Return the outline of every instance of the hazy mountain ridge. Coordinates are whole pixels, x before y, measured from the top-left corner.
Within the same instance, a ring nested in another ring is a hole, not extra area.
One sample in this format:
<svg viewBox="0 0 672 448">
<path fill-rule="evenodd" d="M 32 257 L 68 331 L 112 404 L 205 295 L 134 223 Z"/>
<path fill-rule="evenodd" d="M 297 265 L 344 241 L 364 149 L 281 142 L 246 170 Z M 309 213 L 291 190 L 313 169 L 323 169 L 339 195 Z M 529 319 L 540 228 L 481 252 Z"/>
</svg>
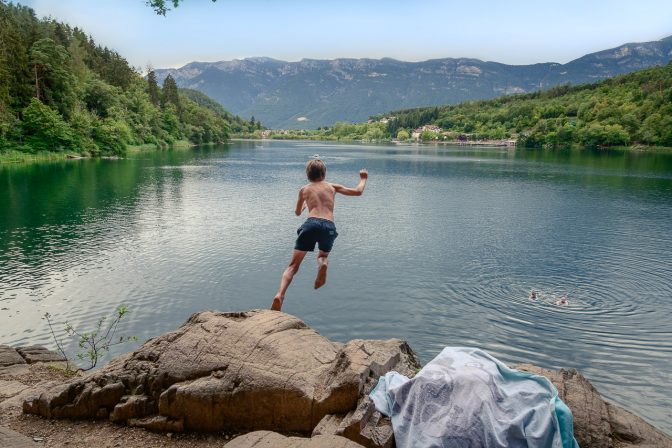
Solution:
<svg viewBox="0 0 672 448">
<path fill-rule="evenodd" d="M 363 121 L 373 114 L 414 107 L 456 103 L 467 100 L 490 98 L 506 94 L 529 92 L 565 83 L 579 84 L 598 80 L 656 65 L 662 65 L 672 60 L 672 36 L 661 40 L 643 43 L 628 43 L 615 48 L 589 54 L 565 64 L 543 63 L 528 65 L 511 65 L 468 58 L 448 58 L 414 62 L 406 62 L 389 58 L 377 59 L 353 59 L 345 58 L 330 60 L 304 59 L 297 62 L 289 62 L 263 57 L 217 62 L 192 62 L 179 69 L 156 69 L 159 83 L 170 73 L 180 86 L 200 90 L 221 103 L 234 113 L 244 117 L 254 116 L 267 126 L 275 128 L 313 128 L 332 124 L 338 121 Z"/>
</svg>

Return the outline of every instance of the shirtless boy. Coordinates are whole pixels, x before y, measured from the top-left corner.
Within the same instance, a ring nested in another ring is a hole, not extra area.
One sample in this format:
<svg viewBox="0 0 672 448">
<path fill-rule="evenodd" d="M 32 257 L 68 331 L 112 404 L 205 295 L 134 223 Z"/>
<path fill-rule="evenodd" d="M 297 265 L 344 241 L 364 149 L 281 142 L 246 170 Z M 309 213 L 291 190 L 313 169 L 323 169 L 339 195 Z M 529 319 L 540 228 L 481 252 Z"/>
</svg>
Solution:
<svg viewBox="0 0 672 448">
<path fill-rule="evenodd" d="M 298 230 L 298 237 L 296 241 L 291 261 L 282 276 L 279 289 L 273 300 L 271 309 L 280 311 L 286 291 L 298 270 L 307 252 L 313 252 L 317 242 L 319 251 L 317 259 L 318 271 L 314 286 L 316 290 L 325 284 L 328 264 L 327 258 L 332 248 L 334 241 L 338 234 L 334 222 L 333 212 L 336 192 L 348 196 L 359 196 L 363 193 L 368 176 L 367 170 L 363 169 L 359 172 L 360 180 L 356 188 L 347 188 L 342 185 L 325 182 L 326 166 L 320 159 L 309 160 L 306 166 L 306 173 L 310 182 L 299 190 L 295 213 L 299 217 L 304 209 L 308 207 L 308 218 Z"/>
</svg>

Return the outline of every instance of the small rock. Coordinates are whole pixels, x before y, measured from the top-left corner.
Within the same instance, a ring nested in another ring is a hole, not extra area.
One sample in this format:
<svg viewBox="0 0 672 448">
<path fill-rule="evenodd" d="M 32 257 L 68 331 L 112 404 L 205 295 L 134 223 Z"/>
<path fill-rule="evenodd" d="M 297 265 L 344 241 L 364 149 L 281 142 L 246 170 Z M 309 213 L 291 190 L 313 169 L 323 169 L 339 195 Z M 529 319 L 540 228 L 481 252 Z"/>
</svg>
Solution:
<svg viewBox="0 0 672 448">
<path fill-rule="evenodd" d="M 183 420 L 179 419 L 180 420 L 169 419 L 164 416 L 155 416 L 138 419 L 129 419 L 127 423 L 131 426 L 139 427 L 158 432 L 184 432 L 184 425 Z"/>
<path fill-rule="evenodd" d="M 311 438 L 289 437 L 270 431 L 255 431 L 235 438 L 225 446 L 233 448 L 257 448 L 262 447 L 285 448 L 362 448 L 362 445 L 342 437 L 334 435 L 319 435 Z"/>
<path fill-rule="evenodd" d="M 27 347 L 21 347 L 17 349 L 21 356 L 25 359 L 27 363 L 32 364 L 38 362 L 43 362 L 66 361 L 66 359 L 61 355 L 53 351 L 49 350 L 44 347 L 40 346 L 31 346 Z"/>
<path fill-rule="evenodd" d="M 0 367 L 10 366 L 16 364 L 25 364 L 26 362 L 20 354 L 13 348 L 9 346 L 4 345 L 0 345 Z"/>
<path fill-rule="evenodd" d="M 114 422 L 124 422 L 131 418 L 139 418 L 147 416 L 155 412 L 155 407 L 154 402 L 145 396 L 140 395 L 122 396 L 121 402 L 114 407 L 113 411 L 110 415 L 110 420 Z"/>
</svg>

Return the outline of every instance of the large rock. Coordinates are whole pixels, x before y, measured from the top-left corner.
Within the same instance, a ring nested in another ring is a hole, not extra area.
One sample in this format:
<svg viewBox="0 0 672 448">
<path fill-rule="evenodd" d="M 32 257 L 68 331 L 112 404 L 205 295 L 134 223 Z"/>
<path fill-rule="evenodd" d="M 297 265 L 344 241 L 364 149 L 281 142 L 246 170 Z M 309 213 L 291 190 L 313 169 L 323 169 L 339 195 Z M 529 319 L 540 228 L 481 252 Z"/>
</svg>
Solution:
<svg viewBox="0 0 672 448">
<path fill-rule="evenodd" d="M 258 430 L 291 431 L 309 434 L 321 419 L 327 414 L 346 414 L 356 408 L 360 397 L 370 390 L 380 376 L 392 369 L 411 376 L 419 366 L 410 348 L 401 340 L 353 340 L 344 345 L 332 342 L 317 333 L 296 317 L 266 309 L 239 313 L 204 312 L 192 315 L 179 329 L 148 341 L 133 353 L 117 358 L 105 367 L 83 378 L 77 379 L 24 401 L 24 412 L 50 417 L 101 417 L 158 430 L 234 431 L 238 432 Z"/>
<path fill-rule="evenodd" d="M 632 447 L 642 448 L 647 447 L 672 448 L 672 438 L 654 427 L 635 415 L 619 407 L 604 400 L 588 380 L 575 369 L 562 369 L 558 371 L 552 371 L 528 364 L 523 364 L 515 368 L 544 376 L 550 380 L 558 390 L 559 396 L 571 409 L 574 419 L 574 434 L 580 446 L 593 448 Z"/>
</svg>

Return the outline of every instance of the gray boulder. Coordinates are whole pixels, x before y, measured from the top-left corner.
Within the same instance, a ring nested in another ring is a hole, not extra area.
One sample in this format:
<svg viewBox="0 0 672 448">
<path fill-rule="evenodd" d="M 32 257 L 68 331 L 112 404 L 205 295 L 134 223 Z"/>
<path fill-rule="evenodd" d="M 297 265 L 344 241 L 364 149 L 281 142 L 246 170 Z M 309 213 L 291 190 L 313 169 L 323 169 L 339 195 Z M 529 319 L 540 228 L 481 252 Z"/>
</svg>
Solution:
<svg viewBox="0 0 672 448">
<path fill-rule="evenodd" d="M 354 340 L 344 344 L 331 342 L 291 315 L 265 310 L 237 313 L 205 312 L 194 314 L 176 331 L 151 339 L 131 354 L 117 358 L 98 371 L 24 400 L 24 412 L 52 418 L 104 418 L 157 430 L 234 431 L 238 432 L 259 430 L 290 431 L 309 434 L 326 414 L 346 414 L 357 407 L 359 398 L 372 387 L 380 376 L 392 369 L 411 376 L 419 366 L 409 346 L 401 340 Z"/>
<path fill-rule="evenodd" d="M 600 448 L 652 447 L 665 448 L 672 448 L 672 438 L 640 418 L 616 405 L 605 401 L 588 380 L 575 369 L 562 369 L 558 371 L 552 371 L 528 364 L 522 364 L 515 368 L 546 377 L 555 385 L 561 398 L 571 410 L 574 418 L 574 431 L 575 437 L 581 447 Z"/>
</svg>

